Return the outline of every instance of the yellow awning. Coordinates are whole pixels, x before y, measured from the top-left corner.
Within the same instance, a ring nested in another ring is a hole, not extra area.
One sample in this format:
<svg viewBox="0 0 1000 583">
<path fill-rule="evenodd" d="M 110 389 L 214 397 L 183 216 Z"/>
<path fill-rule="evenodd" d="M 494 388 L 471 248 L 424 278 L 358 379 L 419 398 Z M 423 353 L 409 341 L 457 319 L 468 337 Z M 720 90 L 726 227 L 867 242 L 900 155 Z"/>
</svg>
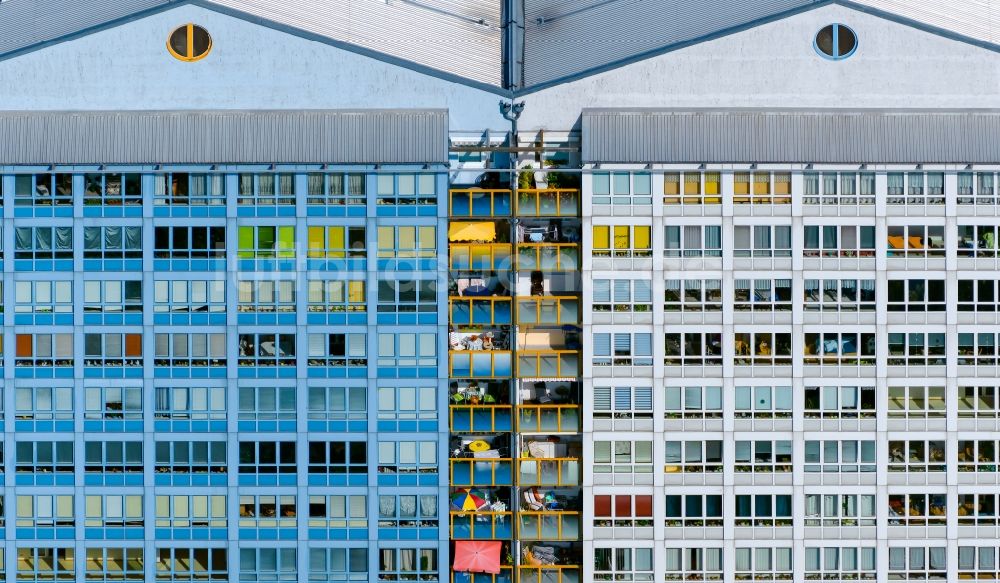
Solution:
<svg viewBox="0 0 1000 583">
<path fill-rule="evenodd" d="M 480 241 L 491 242 L 496 239 L 496 232 L 495 225 L 490 222 L 451 222 L 449 228 L 449 241 Z"/>
</svg>

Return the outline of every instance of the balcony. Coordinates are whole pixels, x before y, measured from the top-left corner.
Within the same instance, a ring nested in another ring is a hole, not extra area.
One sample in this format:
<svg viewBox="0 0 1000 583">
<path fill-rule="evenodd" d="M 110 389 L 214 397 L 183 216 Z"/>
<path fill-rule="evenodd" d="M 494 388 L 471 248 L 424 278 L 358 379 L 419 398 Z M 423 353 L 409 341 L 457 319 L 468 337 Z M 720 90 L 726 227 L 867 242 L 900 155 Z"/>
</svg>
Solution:
<svg viewBox="0 0 1000 583">
<path fill-rule="evenodd" d="M 522 378 L 576 378 L 580 376 L 580 369 L 581 353 L 577 350 L 523 350 L 518 353 L 517 368 L 517 377 Z"/>
<path fill-rule="evenodd" d="M 513 486 L 512 466 L 513 460 L 509 458 L 451 458 L 449 462 L 450 468 L 450 486 L 463 487 Z"/>
<path fill-rule="evenodd" d="M 518 270 L 575 271 L 581 268 L 579 243 L 543 243 L 518 243 L 517 248 L 517 261 L 516 266 Z"/>
<path fill-rule="evenodd" d="M 517 407 L 517 431 L 523 433 L 576 433 L 581 431 L 581 423 L 580 406 L 575 404 L 543 404 L 539 405 L 522 405 Z"/>
<path fill-rule="evenodd" d="M 547 326 L 580 325 L 580 301 L 578 297 L 565 296 L 561 297 L 531 296 L 533 297 L 517 297 L 517 324 L 524 326 Z"/>
<path fill-rule="evenodd" d="M 513 534 L 512 512 L 499 512 L 491 511 L 473 512 L 457 511 L 451 510 L 450 515 L 450 538 L 454 540 L 488 540 L 511 539 Z"/>
<path fill-rule="evenodd" d="M 581 212 L 580 205 L 580 191 L 575 189 L 520 189 L 518 192 L 516 214 L 523 217 L 568 217 L 572 218 L 579 217 Z"/>
<path fill-rule="evenodd" d="M 452 404 L 449 408 L 449 423 L 450 431 L 457 433 L 480 432 L 512 432 L 512 407 L 508 405 L 478 404 L 464 404 L 460 405 Z"/>
<path fill-rule="evenodd" d="M 544 512 L 529 511 L 518 513 L 518 520 L 517 535 L 519 540 L 526 541 L 575 541 L 580 539 L 581 533 L 581 513 L 576 511 L 550 511 Z"/>
<path fill-rule="evenodd" d="M 522 564 L 518 569 L 518 579 L 519 583 L 581 583 L 582 568 L 577 565 L 553 565 L 527 566 Z"/>
<path fill-rule="evenodd" d="M 518 486 L 544 486 L 548 487 L 579 486 L 581 481 L 581 466 L 580 459 L 576 457 L 533 457 L 517 459 L 518 471 Z"/>
<path fill-rule="evenodd" d="M 451 571 L 451 583 L 513 583 L 514 579 L 513 574 L 513 567 L 501 565 L 501 572 L 497 574 L 462 572 Z"/>
<path fill-rule="evenodd" d="M 511 213 L 511 191 L 502 189 L 454 189 L 450 191 L 449 212 L 449 217 L 509 217 Z"/>
<path fill-rule="evenodd" d="M 449 299 L 449 323 L 453 326 L 494 325 L 511 325 L 511 309 L 512 299 L 508 297 L 477 297 L 453 296 Z"/>
<path fill-rule="evenodd" d="M 449 248 L 449 265 L 451 270 L 474 271 L 509 270 L 511 263 L 512 245 L 505 243 L 450 243 Z"/>
<path fill-rule="evenodd" d="M 485 350 L 464 350 L 449 352 L 449 378 L 476 378 L 480 379 L 497 378 L 510 378 L 512 374 L 510 351 Z"/>
</svg>

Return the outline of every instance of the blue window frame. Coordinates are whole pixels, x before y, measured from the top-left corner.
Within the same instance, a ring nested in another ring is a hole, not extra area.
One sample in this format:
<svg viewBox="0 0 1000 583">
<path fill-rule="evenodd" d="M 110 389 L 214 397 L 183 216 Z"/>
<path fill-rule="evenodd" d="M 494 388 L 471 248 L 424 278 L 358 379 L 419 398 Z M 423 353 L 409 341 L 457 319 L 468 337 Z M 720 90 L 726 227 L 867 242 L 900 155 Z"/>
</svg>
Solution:
<svg viewBox="0 0 1000 583">
<path fill-rule="evenodd" d="M 295 205 L 295 175 L 290 173 L 263 173 L 259 174 L 241 173 L 238 177 L 238 205 L 262 206 Z"/>
<path fill-rule="evenodd" d="M 286 366 L 291 367 L 296 366 L 296 335 L 292 333 L 274 334 L 270 333 L 239 334 L 239 365 L 248 367 L 275 366 Z"/>
<path fill-rule="evenodd" d="M 366 175 L 361 173 L 309 173 L 307 177 L 307 205 L 341 206 L 350 205 L 365 206 L 367 201 L 366 190 Z"/>
<path fill-rule="evenodd" d="M 226 201 L 223 175 L 214 174 L 176 172 L 168 172 L 163 174 L 158 174 L 153 177 L 153 204 L 157 206 L 216 206 L 223 207 Z"/>
<path fill-rule="evenodd" d="M 168 474 L 175 473 L 187 474 L 198 473 L 226 474 L 228 470 L 226 452 L 227 441 L 156 441 L 155 446 L 155 472 Z"/>
<path fill-rule="evenodd" d="M 406 387 L 387 387 L 383 386 L 378 388 L 377 417 L 379 421 L 436 421 L 438 416 L 438 390 L 436 386 Z M 417 430 L 418 426 L 412 423 L 412 430 Z"/>
<path fill-rule="evenodd" d="M 185 547 L 156 548 L 156 564 L 155 569 L 158 579 L 175 582 L 229 581 L 227 548 Z"/>
<path fill-rule="evenodd" d="M 84 313 L 104 312 L 109 313 L 142 312 L 142 281 L 138 279 L 130 280 L 90 280 L 84 281 Z M 70 282 L 55 282 L 59 283 L 72 283 Z"/>
<path fill-rule="evenodd" d="M 434 548 L 379 548 L 379 580 L 408 580 L 435 581 L 439 580 L 438 565 L 438 550 Z"/>
<path fill-rule="evenodd" d="M 309 519 L 308 523 L 310 528 L 362 528 L 367 529 L 367 495 L 309 495 Z"/>
<path fill-rule="evenodd" d="M 366 367 L 368 363 L 367 355 L 367 335 L 363 333 L 332 333 L 330 334 L 308 334 L 309 354 L 308 361 L 309 366 Z"/>
<path fill-rule="evenodd" d="M 155 419 L 178 420 L 224 420 L 226 416 L 226 387 L 199 387 L 177 386 L 175 387 L 155 387 L 154 414 Z"/>
<path fill-rule="evenodd" d="M 238 445 L 239 474 L 293 474 L 297 473 L 296 460 L 296 441 L 240 441 Z"/>
<path fill-rule="evenodd" d="M 85 495 L 85 527 L 107 527 L 116 528 L 144 526 L 143 496 L 139 494 L 109 494 L 105 495 Z"/>
<path fill-rule="evenodd" d="M 138 173 L 113 173 L 107 174 L 89 173 L 84 175 L 84 205 L 131 206 L 142 206 L 142 175 Z"/>
<path fill-rule="evenodd" d="M 296 395 L 296 387 L 292 386 L 285 387 L 240 387 L 238 397 L 239 408 L 238 417 L 239 421 L 289 421 L 294 422 L 297 416 Z M 294 423 L 288 429 L 294 431 Z"/>
<path fill-rule="evenodd" d="M 114 225 L 116 226 L 84 227 L 84 251 L 83 258 L 88 259 L 121 259 L 125 258 L 136 259 L 142 259 L 142 229 L 140 225 L 132 226 Z"/>
<path fill-rule="evenodd" d="M 143 364 L 142 343 L 143 334 L 139 333 L 86 333 L 84 337 L 84 348 L 85 366 L 92 367 L 128 367 L 141 368 Z"/>
<path fill-rule="evenodd" d="M 241 495 L 239 499 L 239 526 L 246 528 L 293 528 L 297 526 L 297 508 L 295 495 L 281 495 L 264 494 L 260 495 Z"/>
<path fill-rule="evenodd" d="M 73 336 L 72 332 L 51 334 L 44 333 L 32 334 L 15 334 L 16 343 L 15 366 L 33 369 L 37 367 L 70 367 L 74 366 L 73 351 Z M 27 370 L 31 377 L 39 370 Z"/>
<path fill-rule="evenodd" d="M 87 473 L 98 473 L 121 474 L 136 473 L 140 474 L 144 471 L 143 464 L 143 443 L 139 441 L 85 441 L 84 446 L 85 457 L 83 470 Z"/>
<path fill-rule="evenodd" d="M 440 471 L 437 461 L 438 457 L 437 453 L 438 447 L 437 441 L 378 441 L 378 474 L 435 474 Z"/>
<path fill-rule="evenodd" d="M 154 364 L 158 367 L 225 367 L 227 362 L 226 355 L 226 333 L 155 333 L 155 351 Z"/>
<path fill-rule="evenodd" d="M 226 308 L 226 283 L 225 279 L 209 280 L 161 279 L 154 281 L 153 300 L 154 322 L 158 324 L 194 324 L 198 323 L 224 324 Z"/>
<path fill-rule="evenodd" d="M 66 314 L 71 315 L 73 311 L 73 281 L 25 281 L 15 281 L 15 314 L 29 313 L 40 314 Z M 61 323 L 71 324 L 73 319 Z"/>
<path fill-rule="evenodd" d="M 33 495 L 18 494 L 16 498 L 16 511 L 15 526 L 20 527 L 48 527 L 57 526 L 62 527 L 75 525 L 74 510 L 74 497 L 70 494 L 49 495 L 49 494 Z"/>
<path fill-rule="evenodd" d="M 85 407 L 84 418 L 98 420 L 141 420 L 143 416 L 143 410 L 142 387 L 137 386 L 133 387 L 86 387 L 85 392 Z"/>
<path fill-rule="evenodd" d="M 74 547 L 17 547 L 17 581 L 71 581 L 76 580 L 75 551 Z"/>
<path fill-rule="evenodd" d="M 73 441 L 19 441 L 15 443 L 16 460 L 15 471 L 18 473 L 37 474 L 66 473 L 73 473 L 74 469 Z"/>
<path fill-rule="evenodd" d="M 424 206 L 437 204 L 436 189 L 436 175 L 427 173 L 425 174 L 380 174 L 377 178 L 377 192 L 376 205 L 417 205 Z"/>
<path fill-rule="evenodd" d="M 53 174 L 19 174 L 14 176 L 14 206 L 62 206 L 73 207 L 73 175 L 68 173 L 55 173 Z"/>
<path fill-rule="evenodd" d="M 16 387 L 15 392 L 15 420 L 72 420 L 74 416 L 73 403 L 73 387 Z"/>
<path fill-rule="evenodd" d="M 144 581 L 145 576 L 144 553 L 144 547 L 88 547 L 85 551 L 86 555 L 85 580 L 89 582 L 106 583 L 125 581 Z"/>
<path fill-rule="evenodd" d="M 364 547 L 350 548 L 309 548 L 309 581 L 330 581 L 334 582 L 349 581 L 368 581 L 368 549 Z"/>
<path fill-rule="evenodd" d="M 367 461 L 367 441 L 310 441 L 308 444 L 309 458 L 308 473 L 313 474 L 367 474 L 368 470 Z"/>
<path fill-rule="evenodd" d="M 423 494 L 419 495 L 407 494 L 380 494 L 378 524 L 379 528 L 437 528 L 439 523 L 438 518 L 438 496 L 434 494 Z"/>
<path fill-rule="evenodd" d="M 187 259 L 226 258 L 226 231 L 225 226 L 156 226 L 154 230 L 154 258 Z"/>
<path fill-rule="evenodd" d="M 15 227 L 15 259 L 73 259 L 73 226 L 59 226 L 55 227 L 43 226 L 36 227 Z"/>
<path fill-rule="evenodd" d="M 240 581 L 268 582 L 277 581 L 297 581 L 297 548 L 252 548 L 242 547 L 240 551 Z"/>
<path fill-rule="evenodd" d="M 173 494 L 169 495 L 157 495 L 155 499 L 156 528 L 202 528 L 225 529 L 228 523 L 226 508 L 227 499 L 226 495 L 200 495 Z"/>
</svg>

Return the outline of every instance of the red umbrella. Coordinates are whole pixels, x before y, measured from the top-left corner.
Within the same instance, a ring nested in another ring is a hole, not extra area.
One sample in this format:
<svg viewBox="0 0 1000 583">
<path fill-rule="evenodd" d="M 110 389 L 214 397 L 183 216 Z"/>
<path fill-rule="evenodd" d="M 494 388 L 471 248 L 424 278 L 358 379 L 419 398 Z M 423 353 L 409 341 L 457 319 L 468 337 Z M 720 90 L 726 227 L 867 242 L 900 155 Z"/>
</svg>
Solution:
<svg viewBox="0 0 1000 583">
<path fill-rule="evenodd" d="M 453 562 L 453 571 L 500 574 L 500 567 L 501 541 L 456 541 Z"/>
</svg>

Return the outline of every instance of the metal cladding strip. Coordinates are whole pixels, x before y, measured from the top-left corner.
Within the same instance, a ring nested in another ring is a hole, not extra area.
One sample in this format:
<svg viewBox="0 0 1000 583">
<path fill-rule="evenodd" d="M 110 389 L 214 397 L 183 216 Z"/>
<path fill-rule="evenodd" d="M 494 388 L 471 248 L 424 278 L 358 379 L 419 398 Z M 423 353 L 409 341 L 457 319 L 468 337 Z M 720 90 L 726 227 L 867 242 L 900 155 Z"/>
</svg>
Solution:
<svg viewBox="0 0 1000 583">
<path fill-rule="evenodd" d="M 700 111 L 688 110 L 609 110 L 585 109 L 582 120 L 583 160 L 589 163 L 794 163 L 996 163 L 1000 158 L 1000 111 L 971 110 L 951 112 L 850 110 L 803 111 L 755 110 Z"/>
<path fill-rule="evenodd" d="M 37 164 L 268 163 L 274 161 L 289 163 L 448 163 L 448 114 L 446 110 L 380 110 L 354 111 L 335 111 L 51 112 L 0 112 L 0 164 Z"/>
</svg>

